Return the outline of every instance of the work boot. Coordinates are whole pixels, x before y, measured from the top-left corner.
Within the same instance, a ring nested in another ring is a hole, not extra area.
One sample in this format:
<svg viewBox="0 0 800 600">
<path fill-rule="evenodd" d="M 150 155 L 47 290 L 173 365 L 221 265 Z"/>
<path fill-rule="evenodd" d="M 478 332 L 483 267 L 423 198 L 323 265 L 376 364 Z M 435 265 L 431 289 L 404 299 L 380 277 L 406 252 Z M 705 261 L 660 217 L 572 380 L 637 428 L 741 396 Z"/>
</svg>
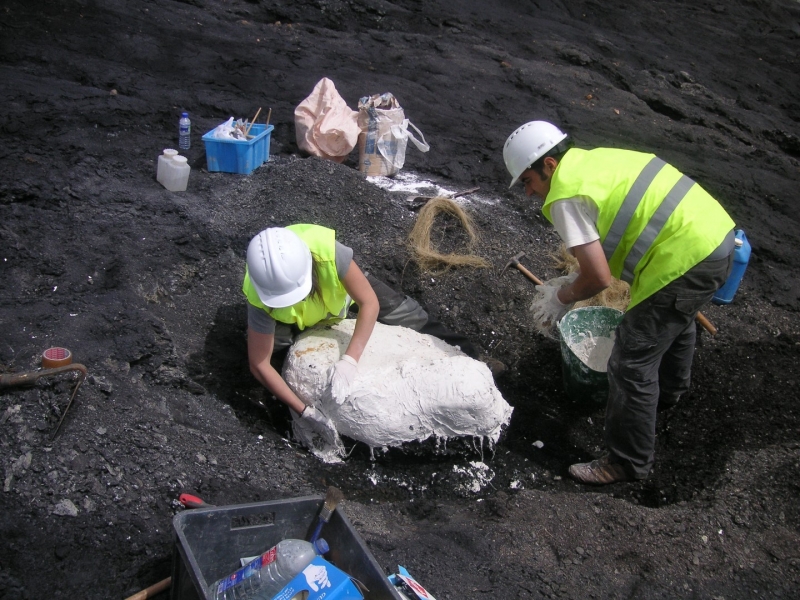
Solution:
<svg viewBox="0 0 800 600">
<path fill-rule="evenodd" d="M 662 412 L 670 409 L 677 405 L 682 395 L 668 394 L 662 394 L 659 398 L 657 408 L 657 412 Z"/>
<path fill-rule="evenodd" d="M 581 483 L 596 485 L 605 485 L 617 482 L 626 481 L 630 480 L 622 465 L 611 463 L 608 454 L 591 462 L 574 464 L 569 467 L 569 475 Z"/>
<path fill-rule="evenodd" d="M 507 370 L 506 366 L 503 362 L 488 356 L 480 356 L 479 360 L 488 366 L 494 378 L 497 378 L 501 374 Z"/>
</svg>

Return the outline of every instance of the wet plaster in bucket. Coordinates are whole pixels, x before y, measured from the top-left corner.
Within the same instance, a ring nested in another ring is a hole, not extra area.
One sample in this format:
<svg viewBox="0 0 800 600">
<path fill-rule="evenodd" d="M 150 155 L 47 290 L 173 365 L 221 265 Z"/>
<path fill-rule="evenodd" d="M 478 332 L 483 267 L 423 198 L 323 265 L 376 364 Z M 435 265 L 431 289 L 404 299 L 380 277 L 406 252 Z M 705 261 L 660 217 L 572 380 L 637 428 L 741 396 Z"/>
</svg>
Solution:
<svg viewBox="0 0 800 600">
<path fill-rule="evenodd" d="M 436 338 L 401 327 L 393 327 L 377 323 L 358 366 L 358 375 L 345 401 L 339 405 L 328 394 L 328 371 L 345 351 L 356 321 L 348 319 L 332 327 L 318 328 L 303 333 L 289 350 L 283 374 L 286 381 L 305 403 L 319 407 L 334 423 L 339 433 L 374 448 L 395 447 L 432 438 L 445 441 L 457 437 L 473 437 L 491 444 L 497 441 L 504 426 L 508 424 L 513 409 L 502 397 L 487 366 Z M 341 448 L 332 448 L 314 440 L 312 444 L 305 443 L 313 453 L 324 460 L 331 462 L 342 456 Z"/>
<path fill-rule="evenodd" d="M 591 369 L 598 372 L 607 372 L 607 365 L 614 343 L 614 337 L 596 336 L 590 333 L 579 335 L 579 339 L 573 340 L 568 344 L 570 349 L 575 355 L 580 360 Z"/>
</svg>

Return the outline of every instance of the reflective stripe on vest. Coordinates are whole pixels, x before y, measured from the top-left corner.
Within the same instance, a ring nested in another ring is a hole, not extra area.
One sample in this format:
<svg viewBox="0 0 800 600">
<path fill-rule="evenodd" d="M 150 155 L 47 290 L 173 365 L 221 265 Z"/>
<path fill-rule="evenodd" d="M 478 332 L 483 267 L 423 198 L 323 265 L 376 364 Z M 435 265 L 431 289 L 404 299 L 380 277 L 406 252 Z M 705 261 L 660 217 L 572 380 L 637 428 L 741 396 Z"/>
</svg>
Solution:
<svg viewBox="0 0 800 600">
<path fill-rule="evenodd" d="M 683 174 L 661 203 L 625 257 L 621 278 L 628 283 L 633 282 L 635 269 L 641 259 L 650 248 L 666 222 L 680 202 L 696 182 Z M 634 214 L 648 189 L 657 175 L 666 166 L 666 162 L 655 156 L 639 174 L 624 200 L 614 219 L 606 237 L 602 244 L 606 259 L 610 260 L 617 248 Z"/>
<path fill-rule="evenodd" d="M 615 217 L 603 243 L 603 247 L 607 260 L 610 260 L 631 220 L 636 209 L 656 176 L 667 163 L 655 156 L 641 172 L 626 196 L 620 209 Z"/>
<path fill-rule="evenodd" d="M 626 258 L 621 278 L 629 283 L 633 281 L 635 268 L 644 255 L 650 248 L 666 222 L 681 201 L 695 183 L 689 177 L 682 175 L 678 182 L 672 188 L 651 218 L 645 228 L 637 239 Z"/>
</svg>

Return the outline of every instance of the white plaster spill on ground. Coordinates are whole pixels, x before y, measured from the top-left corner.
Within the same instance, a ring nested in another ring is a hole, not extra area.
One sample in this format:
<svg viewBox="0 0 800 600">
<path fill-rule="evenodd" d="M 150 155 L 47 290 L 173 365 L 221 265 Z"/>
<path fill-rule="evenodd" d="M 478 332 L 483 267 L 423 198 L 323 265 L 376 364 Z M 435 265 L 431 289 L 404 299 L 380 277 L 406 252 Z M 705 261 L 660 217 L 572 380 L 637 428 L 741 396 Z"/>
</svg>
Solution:
<svg viewBox="0 0 800 600">
<path fill-rule="evenodd" d="M 429 180 L 422 179 L 418 174 L 408 171 L 402 171 L 392 177 L 379 176 L 367 177 L 367 181 L 389 192 L 406 193 L 410 196 L 443 196 L 450 197 L 464 189 L 454 190 L 441 186 Z M 454 201 L 460 204 L 468 204 L 471 200 L 491 205 L 499 203 L 501 199 L 488 197 L 477 192 L 461 197 L 455 198 Z"/>
<path fill-rule="evenodd" d="M 380 176 L 368 177 L 367 180 L 381 188 L 391 192 L 404 192 L 417 195 L 436 196 L 440 195 L 447 196 L 456 193 L 456 191 L 442 187 L 430 181 L 422 179 L 415 173 L 406 171 L 399 173 L 393 177 L 386 177 Z"/>
<path fill-rule="evenodd" d="M 495 474 L 485 463 L 481 462 L 471 461 L 467 467 L 463 467 L 456 465 L 453 466 L 453 472 L 461 477 L 463 481 L 455 487 L 460 490 L 474 493 L 478 493 L 491 482 Z"/>
<path fill-rule="evenodd" d="M 386 484 L 391 487 L 394 486 L 407 489 L 410 492 L 423 493 L 428 490 L 428 485 L 422 484 L 415 484 L 399 478 L 382 475 L 373 470 L 366 474 L 367 479 L 372 485 L 376 487 L 380 484 Z"/>
</svg>

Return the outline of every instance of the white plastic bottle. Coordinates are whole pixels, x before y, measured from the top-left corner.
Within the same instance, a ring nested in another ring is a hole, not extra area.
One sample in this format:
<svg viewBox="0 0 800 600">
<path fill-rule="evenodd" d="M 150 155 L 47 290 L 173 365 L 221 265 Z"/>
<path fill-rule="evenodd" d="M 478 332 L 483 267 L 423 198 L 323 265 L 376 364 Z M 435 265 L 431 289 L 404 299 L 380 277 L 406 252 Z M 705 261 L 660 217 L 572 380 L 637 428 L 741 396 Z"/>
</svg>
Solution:
<svg viewBox="0 0 800 600">
<path fill-rule="evenodd" d="M 179 121 L 179 146 L 180 150 L 186 150 L 190 149 L 191 141 L 191 122 L 187 112 L 183 112 Z"/>
<path fill-rule="evenodd" d="M 179 153 L 176 149 L 163 149 L 163 153 L 158 157 L 157 166 L 157 181 L 163 185 L 173 158 Z"/>
<path fill-rule="evenodd" d="M 324 538 L 312 543 L 304 540 L 286 539 L 232 574 L 214 583 L 211 589 L 213 600 L 270 600 L 284 588 L 289 582 L 306 568 L 316 556 L 324 554 L 330 550 Z"/>
<path fill-rule="evenodd" d="M 176 153 L 175 155 L 167 154 L 170 150 L 165 150 L 163 155 L 159 159 L 159 168 L 157 176 L 157 180 L 169 191 L 178 192 L 186 190 L 191 169 L 186 158 Z"/>
</svg>

